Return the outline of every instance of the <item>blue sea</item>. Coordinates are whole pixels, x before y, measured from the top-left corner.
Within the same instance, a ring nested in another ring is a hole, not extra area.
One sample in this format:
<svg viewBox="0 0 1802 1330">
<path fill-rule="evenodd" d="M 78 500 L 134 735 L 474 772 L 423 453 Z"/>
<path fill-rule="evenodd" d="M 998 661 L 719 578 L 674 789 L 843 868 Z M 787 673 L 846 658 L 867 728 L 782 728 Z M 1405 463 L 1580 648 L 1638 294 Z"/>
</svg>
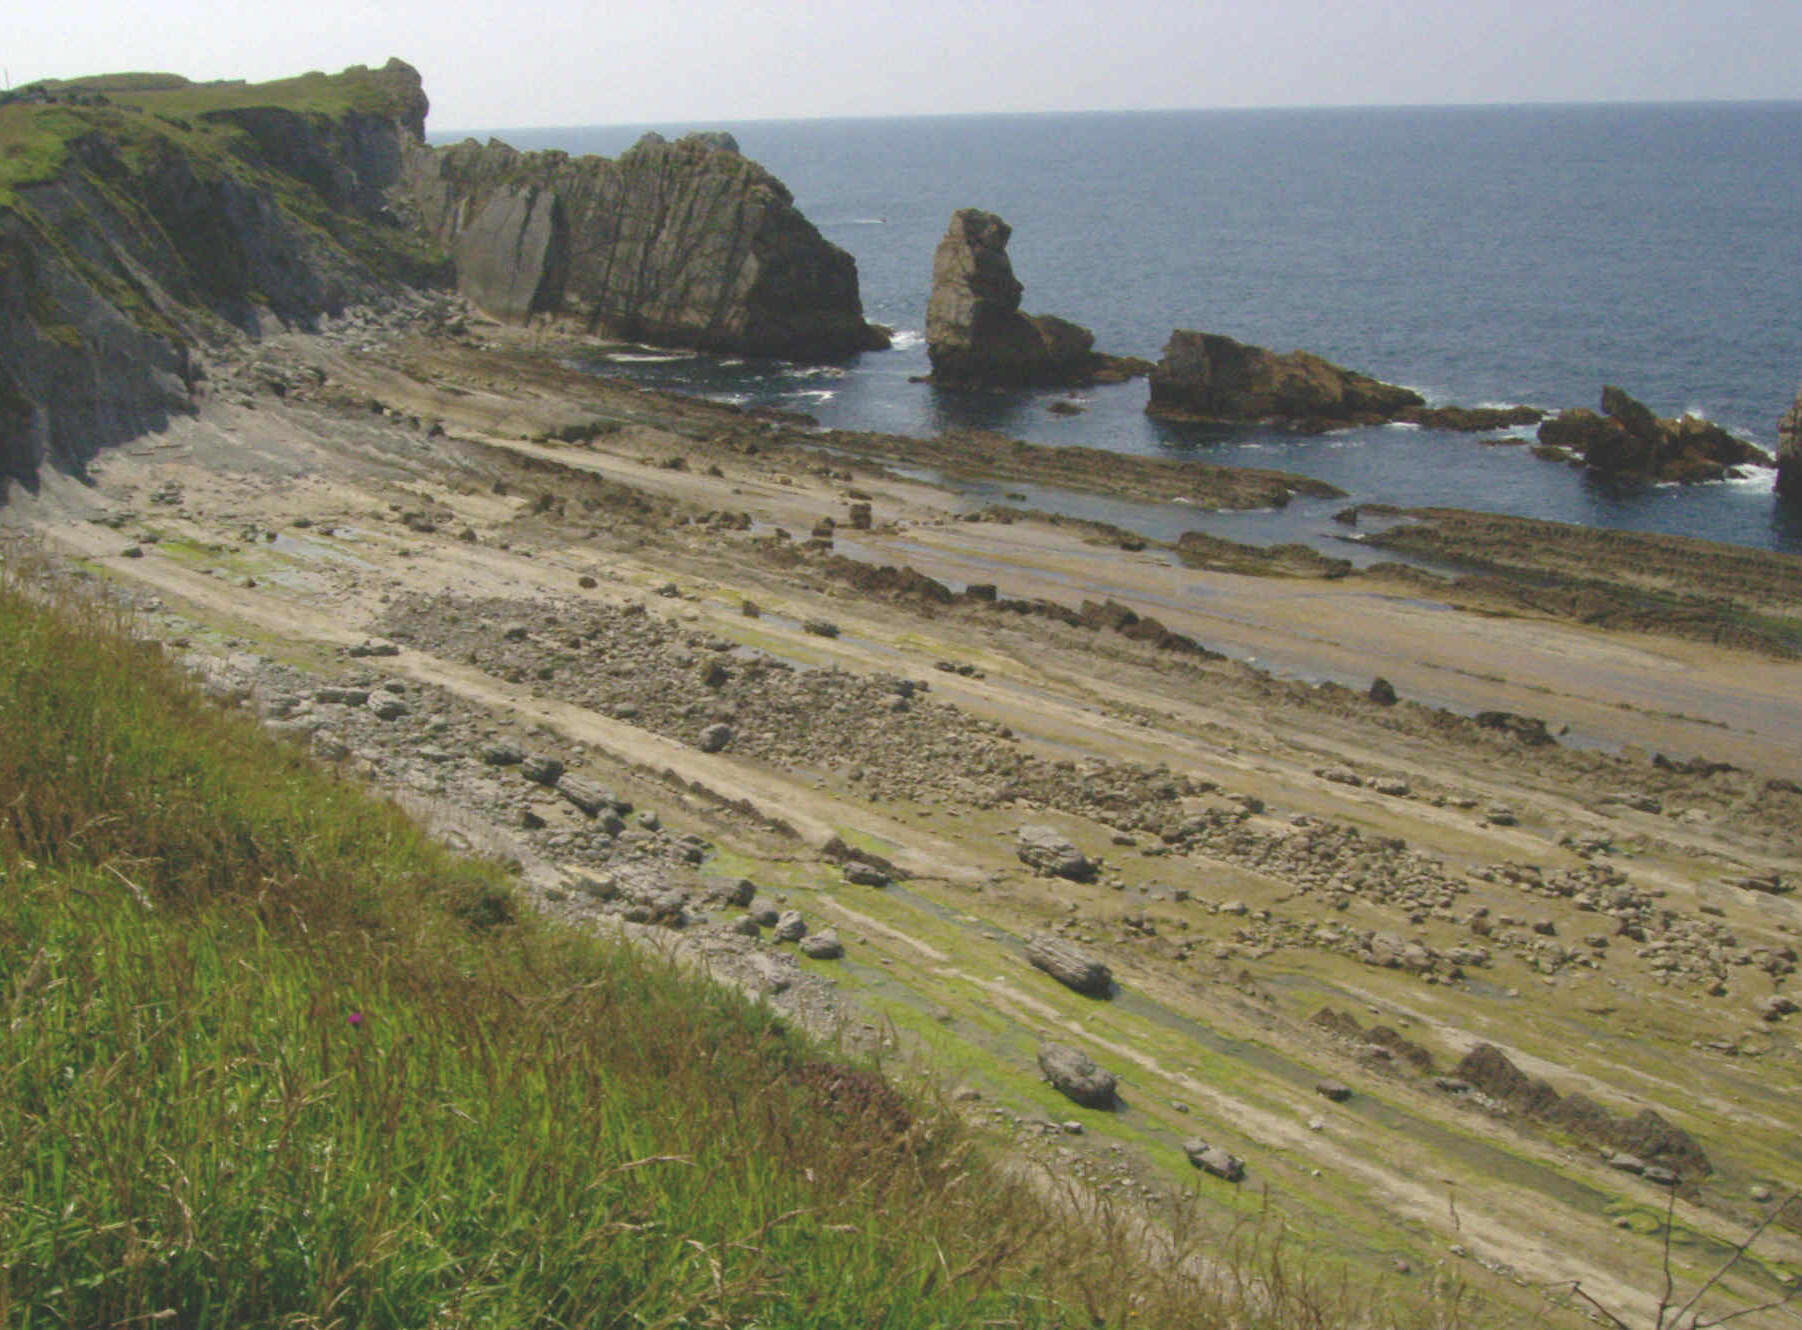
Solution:
<svg viewBox="0 0 1802 1330">
<path fill-rule="evenodd" d="M 806 411 L 828 426 L 920 435 L 971 425 L 1033 440 L 1298 471 L 1336 484 L 1357 501 L 1445 504 L 1802 552 L 1802 515 L 1776 505 L 1769 471 L 1701 487 L 1611 485 L 1479 437 L 1392 427 L 1301 437 L 1270 430 L 1222 432 L 1149 420 L 1144 381 L 1082 391 L 1074 417 L 1047 410 L 1063 393 L 952 393 L 909 380 L 928 371 L 922 334 L 933 250 L 953 209 L 974 206 L 1001 214 L 1014 228 L 1009 252 L 1030 312 L 1054 313 L 1093 328 L 1099 349 L 1155 359 L 1173 327 L 1209 330 L 1284 351 L 1299 347 L 1421 392 L 1433 403 L 1595 406 L 1604 383 L 1617 383 L 1663 416 L 1694 411 L 1772 451 L 1777 421 L 1802 383 L 1802 102 L 1193 111 L 852 119 L 496 131 L 514 146 L 616 156 L 644 133 L 723 128 L 790 187 L 802 212 L 857 260 L 867 317 L 896 329 L 895 349 L 830 366 L 650 354 L 597 368 L 720 399 Z M 1332 539 L 1334 502 L 1311 501 L 1277 514 L 1202 515 L 1179 510 L 1086 509 L 1162 535 L 1188 525 L 1245 540 Z M 1084 501 L 1040 492 L 1033 499 L 1083 511 Z"/>
</svg>

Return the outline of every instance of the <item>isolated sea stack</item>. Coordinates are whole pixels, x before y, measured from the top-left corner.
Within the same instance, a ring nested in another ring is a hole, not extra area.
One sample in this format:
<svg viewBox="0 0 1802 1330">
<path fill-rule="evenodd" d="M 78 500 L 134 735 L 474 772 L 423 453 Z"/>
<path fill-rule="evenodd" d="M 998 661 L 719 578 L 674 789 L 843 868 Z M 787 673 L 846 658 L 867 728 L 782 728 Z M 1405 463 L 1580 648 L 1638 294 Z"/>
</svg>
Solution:
<svg viewBox="0 0 1802 1330">
<path fill-rule="evenodd" d="M 935 382 L 950 387 L 1055 387 L 1123 380 L 1149 368 L 1144 362 L 1095 353 L 1093 334 L 1086 328 L 1052 315 L 1028 315 L 1021 312 L 1022 283 L 1015 277 L 1006 250 L 1012 228 L 998 216 L 974 209 L 960 209 L 952 215 L 948 229 L 935 251 L 925 333 Z"/>
<path fill-rule="evenodd" d="M 1304 350 L 1281 354 L 1218 334 L 1175 329 L 1151 375 L 1147 413 L 1155 417 L 1227 424 L 1267 423 L 1306 432 L 1391 422 L 1424 405 L 1423 399 L 1414 392 L 1341 367 Z"/>
<path fill-rule="evenodd" d="M 418 144 L 408 156 L 406 186 L 426 231 L 453 251 L 460 293 L 493 318 L 518 323 L 542 316 L 569 323 L 586 333 L 721 352 L 800 358 L 832 358 L 888 345 L 887 334 L 863 319 L 855 259 L 828 242 L 796 208 L 785 185 L 741 153 L 729 134 L 692 134 L 672 143 L 652 132 L 616 160 L 550 151 L 524 154 L 496 140 L 433 148 Z"/>
<path fill-rule="evenodd" d="M 1579 408 L 1564 411 L 1542 423 L 1537 434 L 1542 449 L 1559 449 L 1599 474 L 1626 479 L 1690 483 L 1723 479 L 1736 474 L 1734 467 L 1743 464 L 1771 465 L 1771 457 L 1755 446 L 1738 439 L 1719 426 L 1698 417 L 1660 418 L 1617 386 L 1605 386 L 1601 396 L 1601 413 Z"/>
<path fill-rule="evenodd" d="M 1779 422 L 1778 431 L 1776 494 L 1783 500 L 1793 505 L 1802 505 L 1802 390 L 1799 390 L 1795 400 Z"/>
</svg>

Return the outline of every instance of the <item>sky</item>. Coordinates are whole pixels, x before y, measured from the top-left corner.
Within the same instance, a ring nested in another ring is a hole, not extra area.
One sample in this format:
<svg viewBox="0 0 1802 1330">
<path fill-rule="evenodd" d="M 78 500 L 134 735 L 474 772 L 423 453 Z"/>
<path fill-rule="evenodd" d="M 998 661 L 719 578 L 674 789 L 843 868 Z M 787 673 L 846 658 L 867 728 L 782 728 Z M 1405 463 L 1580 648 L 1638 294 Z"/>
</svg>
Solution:
<svg viewBox="0 0 1802 1330">
<path fill-rule="evenodd" d="M 9 83 L 133 69 L 258 80 L 402 58 L 422 70 L 436 130 L 983 112 L 1518 102 L 1791 99 L 1801 97 L 1802 4 L 1794 0 L 1065 0 L 991 4 L 980 0 L 662 0 L 655 4 L 586 0 L 418 0 L 201 3 L 196 0 L 18 0 L 0 27 L 0 64 Z"/>
</svg>

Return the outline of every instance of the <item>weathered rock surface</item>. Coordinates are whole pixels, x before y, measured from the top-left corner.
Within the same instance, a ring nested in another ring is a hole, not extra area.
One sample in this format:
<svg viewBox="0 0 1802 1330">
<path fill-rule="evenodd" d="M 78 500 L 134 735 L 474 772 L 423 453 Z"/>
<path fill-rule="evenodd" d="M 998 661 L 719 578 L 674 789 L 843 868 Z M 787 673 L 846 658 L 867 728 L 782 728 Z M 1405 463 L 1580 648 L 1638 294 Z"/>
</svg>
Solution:
<svg viewBox="0 0 1802 1330">
<path fill-rule="evenodd" d="M 1050 1084 L 1078 1104 L 1094 1108 L 1112 1108 L 1116 1099 L 1116 1081 L 1113 1075 L 1099 1067 L 1086 1053 L 1066 1045 L 1045 1042 L 1038 1050 L 1037 1059 L 1041 1071 Z"/>
<path fill-rule="evenodd" d="M 1733 468 L 1745 464 L 1771 465 L 1772 458 L 1755 446 L 1738 439 L 1722 428 L 1693 415 L 1658 419 L 1648 408 L 1612 384 L 1603 388 L 1599 413 L 1582 408 L 1566 410 L 1540 424 L 1538 435 L 1541 446 L 1560 448 L 1581 459 L 1590 470 L 1609 476 L 1690 483 L 1723 479 L 1735 473 Z"/>
<path fill-rule="evenodd" d="M 1227 423 L 1273 422 L 1304 431 L 1392 421 L 1425 404 L 1417 393 L 1341 367 L 1304 350 L 1281 354 L 1218 334 L 1175 329 L 1150 377 L 1150 400 L 1145 411 L 1157 417 Z"/>
<path fill-rule="evenodd" d="M 671 143 L 650 133 L 616 160 L 551 152 L 522 153 L 499 141 L 434 148 L 412 144 L 406 159 L 405 190 L 427 231 L 454 251 L 460 292 L 486 312 L 509 323 L 553 315 L 597 334 L 718 351 L 789 357 L 833 357 L 887 345 L 886 333 L 864 322 L 853 257 L 824 240 L 774 176 L 741 154 L 729 134 L 695 134 Z"/>
<path fill-rule="evenodd" d="M 1779 422 L 1776 463 L 1778 471 L 1775 490 L 1782 499 L 1793 504 L 1802 503 L 1802 390 L 1799 390 L 1795 400 Z"/>
<path fill-rule="evenodd" d="M 1016 853 L 1018 858 L 1039 873 L 1086 882 L 1095 875 L 1095 866 L 1069 839 L 1053 827 L 1035 824 L 1020 827 L 1017 833 Z"/>
<path fill-rule="evenodd" d="M 1183 1142 L 1184 1152 L 1194 1167 L 1229 1182 L 1237 1183 L 1243 1179 L 1245 1171 L 1243 1161 L 1222 1147 L 1213 1145 L 1199 1138 L 1190 1138 Z"/>
<path fill-rule="evenodd" d="M 1091 331 L 1054 315 L 1027 315 L 1019 309 L 1023 288 L 1005 251 L 1012 229 L 999 216 L 976 209 L 959 209 L 935 251 L 925 330 L 934 381 L 949 386 L 1061 386 L 1088 383 L 1104 378 L 1116 381 L 1144 370 L 1138 364 L 1094 352 Z"/>
<path fill-rule="evenodd" d="M 1111 972 L 1106 965 L 1073 943 L 1049 933 L 1036 933 L 1029 938 L 1025 946 L 1025 954 L 1029 962 L 1074 991 L 1095 996 L 1107 996 L 1112 980 Z"/>
</svg>

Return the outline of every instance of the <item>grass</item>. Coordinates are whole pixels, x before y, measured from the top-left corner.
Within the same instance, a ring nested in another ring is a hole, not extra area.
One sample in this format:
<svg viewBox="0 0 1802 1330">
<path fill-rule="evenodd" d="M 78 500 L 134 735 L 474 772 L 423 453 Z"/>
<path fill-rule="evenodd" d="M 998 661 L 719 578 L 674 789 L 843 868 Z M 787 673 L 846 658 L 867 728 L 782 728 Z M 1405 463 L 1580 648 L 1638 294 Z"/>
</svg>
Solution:
<svg viewBox="0 0 1802 1330">
<path fill-rule="evenodd" d="M 497 867 L 452 858 L 392 808 L 199 695 L 159 654 L 86 602 L 50 603 L 15 579 L 0 579 L 0 1320 L 25 1328 L 170 1323 L 183 1326 L 1183 1325 L 1325 1325 L 1352 1314 L 1343 1289 L 1297 1277 L 1278 1247 L 1240 1245 L 1154 1262 L 1141 1229 L 1070 1194 L 990 1165 L 949 1116 L 901 1096 L 874 1072 L 788 1031 L 769 1011 L 638 952 L 523 916 Z"/>
</svg>

